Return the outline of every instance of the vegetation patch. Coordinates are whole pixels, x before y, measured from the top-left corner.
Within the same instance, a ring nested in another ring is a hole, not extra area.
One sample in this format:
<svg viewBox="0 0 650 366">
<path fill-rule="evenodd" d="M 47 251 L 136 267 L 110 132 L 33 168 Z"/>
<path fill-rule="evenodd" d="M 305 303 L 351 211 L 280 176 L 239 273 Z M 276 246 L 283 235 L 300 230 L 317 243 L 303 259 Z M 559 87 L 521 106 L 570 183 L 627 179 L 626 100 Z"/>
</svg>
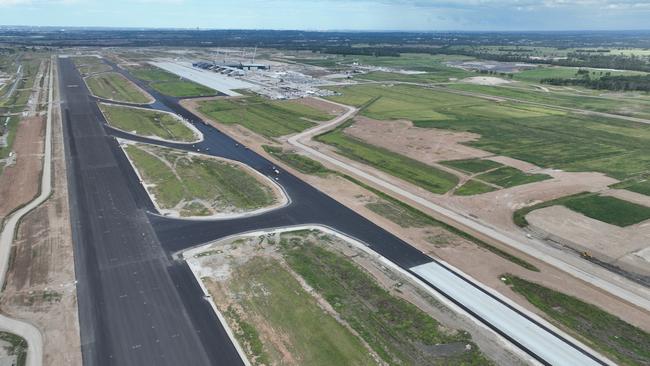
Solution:
<svg viewBox="0 0 650 366">
<path fill-rule="evenodd" d="M 281 147 L 277 147 L 266 145 L 262 145 L 263 149 L 272 156 L 284 162 L 302 173 L 306 174 L 325 175 L 333 172 L 326 168 L 319 162 L 300 154 L 285 151 Z"/>
<path fill-rule="evenodd" d="M 167 71 L 152 65 L 133 67 L 129 68 L 129 72 L 141 80 L 147 81 L 152 88 L 163 94 L 179 98 L 186 97 L 211 96 L 218 94 L 217 91 L 192 81 L 187 80 Z"/>
<path fill-rule="evenodd" d="M 572 296 L 567 295 L 512 275 L 502 275 L 514 291 L 522 295 L 532 304 L 541 310 L 554 321 L 569 329 L 574 333 L 586 339 L 589 345 L 611 356 L 619 363 L 626 365 L 645 365 L 650 364 L 650 334 L 593 305 L 582 301 Z"/>
<path fill-rule="evenodd" d="M 119 73 L 113 72 L 108 72 L 90 76 L 85 79 L 89 88 L 94 95 L 101 98 L 125 102 L 142 104 L 150 102 L 150 98 L 139 88 Z"/>
<path fill-rule="evenodd" d="M 578 198 L 564 201 L 563 205 L 572 210 L 594 219 L 622 227 L 632 225 L 650 219 L 650 207 L 640 205 L 614 197 L 593 194 Z"/>
<path fill-rule="evenodd" d="M 524 89 L 524 87 L 504 86 L 488 86 L 459 83 L 460 84 L 448 84 L 446 87 L 459 90 L 482 93 L 489 95 L 499 96 L 521 100 L 569 108 L 576 108 L 608 113 L 627 115 L 632 115 L 646 118 L 650 118 L 650 112 L 648 112 L 650 105 L 650 101 L 642 98 L 605 98 L 592 95 L 580 95 L 551 91 L 547 92 L 543 92 L 533 89 Z"/>
<path fill-rule="evenodd" d="M 497 162 L 491 160 L 477 159 L 464 159 L 462 160 L 458 160 L 444 161 L 440 163 L 446 166 L 468 173 L 480 173 L 492 169 L 498 168 L 504 166 Z"/>
<path fill-rule="evenodd" d="M 532 264 L 520 258 L 500 249 L 454 227 L 435 219 L 423 212 L 405 203 L 350 176 L 346 175 L 341 175 L 346 179 L 356 184 L 373 193 L 385 201 L 404 210 L 410 216 L 417 217 L 417 221 L 421 223 L 427 222 L 429 225 L 441 227 L 453 234 L 465 239 L 503 258 L 531 271 L 539 272 L 539 269 Z M 390 215 L 386 218 L 390 219 L 395 216 Z M 377 211 L 380 215 L 382 211 Z"/>
<path fill-rule="evenodd" d="M 241 166 L 234 163 L 218 159 L 191 154 L 166 148 L 139 144 L 135 145 L 126 145 L 125 150 L 161 209 L 176 212 L 182 216 L 194 216 L 246 212 L 269 206 L 277 202 L 277 198 L 271 187 L 263 183 Z"/>
<path fill-rule="evenodd" d="M 235 270 L 229 283 L 230 291 L 240 297 L 237 302 L 241 308 L 238 312 L 233 306 L 225 314 L 234 323 L 238 340 L 245 345 L 254 365 L 276 364 L 283 359 L 283 353 L 289 353 L 295 364 L 312 365 L 369 365 L 375 363 L 362 343 L 347 329 L 330 315 L 324 312 L 314 298 L 302 288 L 299 282 L 275 259 L 260 257 L 255 257 Z M 250 321 L 242 319 L 261 318 L 265 326 L 273 329 L 281 339 L 261 341 L 259 332 Z M 283 343 L 283 347 L 276 344 Z"/>
<path fill-rule="evenodd" d="M 352 262 L 341 255 L 325 249 L 308 239 L 291 239 L 283 235 L 280 243 L 284 257 L 290 267 L 295 271 L 320 295 L 329 303 L 344 321 L 348 323 L 371 348 L 388 364 L 437 364 L 460 365 L 484 365 L 490 363 L 471 342 L 469 334 L 463 331 L 450 332 L 416 306 L 393 295 L 377 284 L 374 278 Z M 446 348 L 448 352 L 440 352 Z"/>
<path fill-rule="evenodd" d="M 190 142 L 195 141 L 199 138 L 194 131 L 183 123 L 179 118 L 168 113 L 152 110 L 100 103 L 99 106 L 105 116 L 108 123 L 116 128 L 139 135 L 156 137 L 161 139 L 178 141 L 183 142 Z"/>
<path fill-rule="evenodd" d="M 467 196 L 491 192 L 497 190 L 494 187 L 473 179 L 465 183 L 454 192 L 455 195 L 463 196 Z"/>
<path fill-rule="evenodd" d="M 419 214 L 413 211 L 389 201 L 381 200 L 382 201 L 367 203 L 365 207 L 378 214 L 386 218 L 404 228 L 414 227 L 419 228 L 431 225 L 435 225 L 436 223 L 428 217 Z"/>
<path fill-rule="evenodd" d="M 528 174 L 512 167 L 502 167 L 497 169 L 477 176 L 477 178 L 483 181 L 497 185 L 505 188 L 547 180 L 553 178 L 546 174 Z"/>
<path fill-rule="evenodd" d="M 418 127 L 445 129 L 455 131 L 476 133 L 482 138 L 464 144 L 500 155 L 507 156 L 547 168 L 555 168 L 570 171 L 597 171 L 621 180 L 647 173 L 650 162 L 650 125 L 602 117 L 580 115 L 545 107 L 527 105 L 520 103 L 500 102 L 408 85 L 380 85 L 374 84 L 332 88 L 341 94 L 329 98 L 345 104 L 360 105 L 374 98 L 379 98 L 361 113 L 368 117 L 381 120 L 409 119 Z M 470 91 L 504 91 L 518 99 L 523 99 L 527 92 L 517 89 L 465 84 L 459 84 L 457 88 Z M 571 107 L 584 108 L 584 99 L 573 100 L 562 95 L 551 98 L 548 103 L 554 105 L 567 104 Z M 596 107 L 609 104 L 612 108 L 623 108 L 625 102 L 592 97 L 588 104 Z M 530 91 L 530 101 L 547 102 L 544 98 L 550 94 Z M 635 98 L 635 106 L 641 110 L 650 110 L 650 101 L 639 107 Z"/>
<path fill-rule="evenodd" d="M 103 60 L 99 58 L 90 56 L 84 57 L 76 57 L 72 58 L 73 62 L 80 73 L 84 75 L 88 75 L 96 73 L 106 72 L 112 70 L 111 66 L 103 62 Z"/>
<path fill-rule="evenodd" d="M 5 332 L 0 331 L 0 340 L 9 343 L 5 350 L 9 356 L 15 356 L 16 361 L 15 366 L 24 366 L 26 363 L 27 351 L 28 345 L 25 339 L 17 335 L 11 333 Z"/>
<path fill-rule="evenodd" d="M 532 211 L 546 207 L 557 205 L 562 205 L 572 210 L 594 219 L 622 227 L 632 225 L 650 219 L 650 207 L 640 205 L 613 197 L 607 196 L 601 196 L 596 193 L 583 192 L 580 193 L 541 203 L 531 206 L 522 208 L 514 212 L 513 220 L 519 226 L 524 227 L 528 225 L 525 216 Z"/>
<path fill-rule="evenodd" d="M 331 115 L 311 107 L 292 101 L 274 101 L 256 96 L 222 99 L 199 102 L 199 110 L 219 122 L 226 124 L 239 124 L 254 132 L 267 137 L 277 137 L 300 132 L 314 125 L 314 121 L 323 121 L 331 119 Z"/>
<path fill-rule="evenodd" d="M 149 84 L 155 89 L 161 93 L 167 95 L 180 98 L 187 97 L 210 96 L 218 94 L 217 91 L 197 83 L 192 82 L 185 80 L 180 81 L 156 82 Z"/>
<path fill-rule="evenodd" d="M 316 140 L 336 147 L 339 154 L 349 158 L 366 164 L 437 194 L 445 193 L 457 184 L 459 178 L 451 174 L 416 160 L 381 147 L 370 144 L 351 136 L 345 134 L 344 130 L 354 121 L 350 120 L 333 130 L 317 136 Z"/>
<path fill-rule="evenodd" d="M 650 196 L 650 177 L 643 177 L 641 178 L 634 178 L 630 180 L 622 182 L 616 184 L 611 186 L 613 188 L 620 189 L 624 189 L 638 193 Z"/>
</svg>

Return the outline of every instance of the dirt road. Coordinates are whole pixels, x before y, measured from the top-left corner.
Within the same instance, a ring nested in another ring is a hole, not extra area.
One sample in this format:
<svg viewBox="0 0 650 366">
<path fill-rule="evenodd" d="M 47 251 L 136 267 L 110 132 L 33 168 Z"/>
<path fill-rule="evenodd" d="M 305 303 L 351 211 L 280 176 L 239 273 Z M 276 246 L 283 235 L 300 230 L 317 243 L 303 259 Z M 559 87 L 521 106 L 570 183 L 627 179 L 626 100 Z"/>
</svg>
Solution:
<svg viewBox="0 0 650 366">
<path fill-rule="evenodd" d="M 21 219 L 28 213 L 47 200 L 52 191 L 52 173 L 51 169 L 52 163 L 52 118 L 53 96 L 53 76 L 54 58 L 50 62 L 49 79 L 48 86 L 49 86 L 47 118 L 43 167 L 43 172 L 41 178 L 41 191 L 38 197 L 13 213 L 7 220 L 0 236 L 0 283 L 4 284 L 9 263 L 10 253 L 15 231 Z M 0 329 L 16 334 L 22 337 L 27 341 L 28 345 L 26 366 L 38 366 L 42 364 L 43 356 L 43 341 L 41 332 L 31 324 L 3 316 L 0 316 Z"/>
</svg>

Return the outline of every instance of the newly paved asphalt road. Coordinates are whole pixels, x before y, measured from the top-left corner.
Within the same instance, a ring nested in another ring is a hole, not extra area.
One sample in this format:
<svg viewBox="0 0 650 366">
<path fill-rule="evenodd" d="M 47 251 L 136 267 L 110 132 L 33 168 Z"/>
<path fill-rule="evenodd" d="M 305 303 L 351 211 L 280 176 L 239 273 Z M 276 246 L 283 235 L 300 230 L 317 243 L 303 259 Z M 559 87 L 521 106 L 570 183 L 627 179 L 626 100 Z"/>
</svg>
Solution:
<svg viewBox="0 0 650 366">
<path fill-rule="evenodd" d="M 138 182 L 133 180 L 131 169 L 125 169 L 124 156 L 113 137 L 108 136 L 103 127 L 103 120 L 83 81 L 70 60 L 60 59 L 61 94 L 67 156 L 76 271 L 83 360 L 85 365 L 238 365 L 242 362 L 207 302 L 200 296 L 201 292 L 186 264 L 171 261 L 159 242 L 145 212 L 152 207 L 148 197 Z"/>
<path fill-rule="evenodd" d="M 368 244 L 372 249 L 405 269 L 432 262 L 431 258 L 292 175 L 283 170 L 277 178 L 292 200 L 291 205 L 261 215 L 229 220 L 203 221 L 173 219 L 159 216 L 113 136 L 204 153 L 241 161 L 264 174 L 275 177 L 272 171 L 272 163 L 237 143 L 180 106 L 176 99 L 159 94 L 140 81 L 121 71 L 126 76 L 152 94 L 158 100 L 151 107 L 175 112 L 194 124 L 204 134 L 205 140 L 196 144 L 173 144 L 137 137 L 108 127 L 71 61 L 61 58 L 61 87 L 65 102 L 63 107 L 69 168 L 69 180 L 74 233 L 83 356 L 86 365 L 179 365 L 231 365 L 242 364 L 236 352 L 209 307 L 186 265 L 171 260 L 171 253 L 226 236 L 247 231 L 291 225 L 315 223 L 328 226 Z M 487 324 L 515 344 L 520 344 L 493 324 Z M 536 326 L 536 322 L 525 315 L 515 311 L 529 326 Z M 524 350 L 544 363 L 540 356 L 522 346 Z M 450 293 L 442 294 L 464 308 Z M 481 296 L 494 296 L 479 289 Z M 455 275 L 456 280 L 471 282 Z M 548 337 L 558 337 L 555 333 L 549 332 Z"/>
</svg>

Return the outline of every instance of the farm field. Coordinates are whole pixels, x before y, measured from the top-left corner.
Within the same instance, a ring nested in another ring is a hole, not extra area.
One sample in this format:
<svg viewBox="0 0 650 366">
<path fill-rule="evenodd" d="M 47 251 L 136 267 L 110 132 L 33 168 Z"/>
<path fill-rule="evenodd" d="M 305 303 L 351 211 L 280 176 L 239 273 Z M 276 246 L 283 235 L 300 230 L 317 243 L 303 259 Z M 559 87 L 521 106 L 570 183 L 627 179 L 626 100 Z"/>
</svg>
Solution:
<svg viewBox="0 0 650 366">
<path fill-rule="evenodd" d="M 135 77 L 148 82 L 151 87 L 163 94 L 179 98 L 186 97 L 208 96 L 218 94 L 215 90 L 194 82 L 188 80 L 184 80 L 173 74 L 151 65 L 136 67 L 130 67 L 129 70 Z"/>
<path fill-rule="evenodd" d="M 176 141 L 183 142 L 190 142 L 198 140 L 199 136 L 190 128 L 183 123 L 180 118 L 167 113 L 151 110 L 99 103 L 99 107 L 110 125 L 122 130 L 144 136 Z"/>
<path fill-rule="evenodd" d="M 447 84 L 446 87 L 457 90 L 467 91 L 528 101 L 571 108 L 583 109 L 598 112 L 618 114 L 650 119 L 650 100 L 642 98 L 608 98 L 589 95 L 584 96 L 571 94 L 552 92 L 547 93 L 532 89 L 526 90 L 519 87 L 503 86 L 489 86 L 461 83 Z"/>
<path fill-rule="evenodd" d="M 351 120 L 334 129 L 316 137 L 316 140 L 335 147 L 338 153 L 353 160 L 359 161 L 437 194 L 445 193 L 456 185 L 458 178 L 454 175 L 400 154 L 395 153 L 384 148 L 367 143 L 345 134 L 344 129 L 352 123 Z"/>
<path fill-rule="evenodd" d="M 199 102 L 199 110 L 219 122 L 225 124 L 238 124 L 266 137 L 278 137 L 302 131 L 314 125 L 314 121 L 328 121 L 332 116 L 314 108 L 292 101 L 273 101 L 257 96 L 239 98 L 219 99 Z"/>
<path fill-rule="evenodd" d="M 150 97 L 134 84 L 120 74 L 115 72 L 108 72 L 90 76 L 85 79 L 89 88 L 94 95 L 101 98 L 125 102 L 143 104 L 151 102 Z"/>
<path fill-rule="evenodd" d="M 497 154 L 523 160 L 541 167 L 561 169 L 569 171 L 592 171 L 601 172 L 618 179 L 624 179 L 646 173 L 650 164 L 650 125 L 599 117 L 577 115 L 552 109 L 505 102 L 497 102 L 409 85 L 360 85 L 356 86 L 332 88 L 343 95 L 330 97 L 333 101 L 357 106 L 374 101 L 360 113 L 368 117 L 381 120 L 409 119 L 418 127 L 425 127 L 475 133 L 481 136 L 479 140 L 467 142 L 463 144 Z"/>
<path fill-rule="evenodd" d="M 650 351 L 647 346 L 650 342 L 650 334 L 593 305 L 584 302 L 574 297 L 548 288 L 515 276 L 503 275 L 507 284 L 517 293 L 521 294 L 532 304 L 542 311 L 555 322 L 566 328 L 571 332 L 585 339 L 589 345 L 613 357 L 616 362 L 625 365 L 642 365 L 650 363 Z"/>
<path fill-rule="evenodd" d="M 650 219 L 650 207 L 640 205 L 613 197 L 607 196 L 601 196 L 596 193 L 585 192 L 574 195 L 568 196 L 519 209 L 514 214 L 514 222 L 521 227 L 529 225 L 524 217 L 530 212 L 542 208 L 557 205 L 561 205 L 591 218 L 607 223 L 623 227 L 635 224 Z"/>
<path fill-rule="evenodd" d="M 129 144 L 124 148 L 163 213 L 173 214 L 177 216 L 203 216 L 247 212 L 273 205 L 279 201 L 278 194 L 268 183 L 261 180 L 245 168 L 235 163 L 219 159 L 201 156 L 171 149 L 141 144 Z"/>
<path fill-rule="evenodd" d="M 203 278 L 210 292 L 236 334 L 254 365 L 282 363 L 292 365 L 335 365 L 419 364 L 472 365 L 490 365 L 490 361 L 484 357 L 467 332 L 448 328 L 401 296 L 399 292 L 388 291 L 384 282 L 378 282 L 378 276 L 386 275 L 366 271 L 367 266 L 374 266 L 371 259 L 342 256 L 341 250 L 349 251 L 345 241 L 318 231 L 303 230 L 260 237 L 239 238 L 214 250 L 197 253 L 194 258 L 201 262 L 201 268 L 226 269 L 225 276 Z M 418 295 L 425 304 L 429 300 L 427 295 Z M 262 297 L 259 289 L 264 289 Z"/>
</svg>

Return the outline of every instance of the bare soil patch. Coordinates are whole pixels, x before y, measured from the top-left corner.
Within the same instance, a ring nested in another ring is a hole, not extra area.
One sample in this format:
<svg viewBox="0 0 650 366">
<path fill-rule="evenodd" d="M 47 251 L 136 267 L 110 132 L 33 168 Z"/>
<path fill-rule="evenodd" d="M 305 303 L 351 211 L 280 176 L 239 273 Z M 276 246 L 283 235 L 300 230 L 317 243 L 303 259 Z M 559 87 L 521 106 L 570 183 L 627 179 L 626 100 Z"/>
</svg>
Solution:
<svg viewBox="0 0 650 366">
<path fill-rule="evenodd" d="M 460 159 L 481 158 L 490 156 L 490 153 L 461 144 L 481 138 L 478 134 L 459 132 L 429 128 L 422 128 L 413 126 L 412 122 L 407 120 L 387 121 L 381 121 L 359 116 L 355 118 L 356 123 L 346 129 L 346 133 L 374 145 L 383 147 L 395 152 L 426 163 L 431 164 L 439 161 Z"/>
<path fill-rule="evenodd" d="M 650 207 L 650 196 L 623 189 L 611 189 L 601 194 L 604 196 L 610 196 L 641 205 Z"/>
<path fill-rule="evenodd" d="M 526 216 L 532 228 L 549 236 L 551 240 L 561 243 L 603 261 L 640 274 L 650 276 L 650 259 L 636 253 L 650 247 L 650 222 L 641 223 L 625 227 L 620 227 L 602 222 L 588 217 L 562 206 L 553 206 L 533 211 Z"/>
<path fill-rule="evenodd" d="M 78 321 L 73 252 L 69 215 L 66 174 L 61 126 L 57 113 L 53 121 L 53 192 L 51 197 L 43 204 L 25 216 L 18 229 L 12 250 L 12 260 L 7 274 L 6 287 L 0 300 L 0 306 L 3 312 L 17 318 L 26 320 L 36 325 L 43 332 L 44 348 L 44 365 L 81 365 L 81 350 Z"/>
<path fill-rule="evenodd" d="M 294 102 L 308 106 L 325 112 L 334 115 L 339 115 L 347 111 L 342 107 L 336 104 L 334 104 L 324 100 L 313 98 L 302 98 L 294 100 Z"/>
<path fill-rule="evenodd" d="M 0 222 L 14 210 L 30 201 L 38 194 L 41 175 L 44 143 L 44 129 L 45 125 L 43 117 L 31 117 L 20 120 L 13 146 L 16 156 L 15 164 L 5 168 L 0 178 L 0 218 Z"/>
<path fill-rule="evenodd" d="M 460 80 L 463 82 L 473 84 L 482 85 L 493 86 L 512 83 L 512 81 L 501 78 L 496 77 L 482 76 L 478 76 L 474 77 L 471 77 Z"/>
</svg>

